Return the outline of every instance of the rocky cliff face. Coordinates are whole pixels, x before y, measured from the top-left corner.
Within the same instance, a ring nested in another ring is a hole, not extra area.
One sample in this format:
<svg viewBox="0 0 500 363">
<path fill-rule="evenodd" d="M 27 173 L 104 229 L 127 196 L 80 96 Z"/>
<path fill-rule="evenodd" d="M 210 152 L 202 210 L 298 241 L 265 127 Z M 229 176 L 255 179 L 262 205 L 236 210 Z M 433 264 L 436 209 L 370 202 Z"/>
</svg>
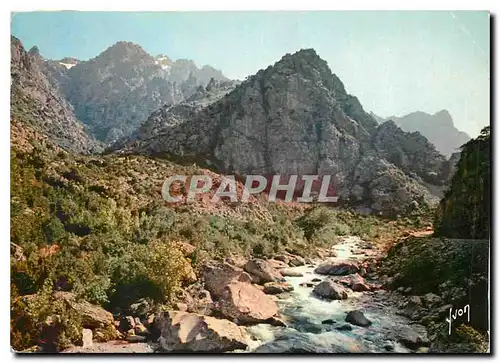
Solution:
<svg viewBox="0 0 500 363">
<path fill-rule="evenodd" d="M 432 203 L 434 199 L 423 185 L 422 177 L 427 177 L 429 172 L 439 175 L 443 159 L 427 142 L 415 135 L 408 135 L 397 128 L 385 126 L 377 129 L 377 123 L 372 116 L 364 111 L 357 98 L 347 93 L 341 81 L 331 72 L 326 63 L 311 48 L 283 56 L 280 61 L 250 77 L 221 99 L 204 107 L 193 108 L 184 103 L 174 108 L 168 106 L 158 110 L 143 127 L 133 140 L 124 143 L 120 152 L 167 155 L 208 163 L 219 171 L 240 174 L 329 174 L 334 176 L 338 196 L 346 203 L 367 204 L 374 210 L 400 212 L 413 201 Z M 414 139 L 421 148 L 429 148 L 414 156 L 411 148 L 399 144 Z M 393 150 L 383 142 L 396 136 L 397 149 Z M 153 123 L 160 127 L 150 128 Z"/>
<path fill-rule="evenodd" d="M 437 185 L 443 185 L 446 181 L 447 176 L 451 171 L 447 169 L 448 165 L 445 157 L 439 153 L 433 145 L 423 136 L 418 132 L 405 132 L 392 121 L 387 121 L 379 126 L 375 135 L 373 144 L 379 155 L 398 167 L 408 174 L 415 174 L 426 182 Z"/>
<path fill-rule="evenodd" d="M 60 61 L 44 60 L 42 68 L 53 86 L 59 90 L 74 107 L 77 117 L 89 126 L 92 133 L 99 139 L 107 143 L 128 135 L 138 127 L 153 111 L 166 104 L 175 104 L 188 98 L 201 85 L 206 87 L 211 77 L 220 80 L 227 80 L 221 72 L 209 66 L 198 69 L 193 61 L 185 60 L 172 61 L 166 56 L 153 57 L 138 45 L 130 42 L 118 42 L 93 59 L 86 61 L 66 58 Z"/>
<path fill-rule="evenodd" d="M 491 150 L 490 127 L 482 129 L 481 135 L 464 145 L 449 189 L 441 201 L 436 214 L 435 229 L 437 235 L 454 238 L 490 239 L 490 212 L 491 204 L 490 181 L 491 173 L 490 154 Z"/>
<path fill-rule="evenodd" d="M 173 105 L 167 105 L 153 112 L 141 126 L 129 136 L 121 138 L 108 147 L 107 152 L 119 150 L 123 152 L 129 151 L 146 146 L 152 150 L 159 149 L 162 147 L 154 144 L 159 140 L 161 135 L 168 133 L 173 128 L 194 116 L 198 112 L 219 100 L 235 88 L 238 82 L 234 81 L 217 81 L 212 78 L 206 87 L 200 85 L 188 99 L 181 103 Z"/>
<path fill-rule="evenodd" d="M 79 153 L 88 153 L 98 151 L 101 147 L 92 137 L 87 134 L 85 126 L 75 118 L 72 106 L 59 94 L 58 90 L 53 88 L 43 73 L 40 67 L 40 57 L 36 48 L 26 52 L 18 38 L 11 37 L 11 119 L 17 123 L 18 121 L 27 122 L 55 143 L 64 149 Z"/>
<path fill-rule="evenodd" d="M 447 110 L 442 110 L 432 115 L 419 111 L 400 117 L 392 116 L 385 119 L 392 120 L 403 130 L 407 132 L 419 132 L 429 140 L 435 146 L 437 150 L 447 157 L 450 157 L 452 153 L 459 152 L 460 146 L 470 140 L 470 136 L 464 132 L 457 129 L 454 124 L 451 116 Z"/>
</svg>

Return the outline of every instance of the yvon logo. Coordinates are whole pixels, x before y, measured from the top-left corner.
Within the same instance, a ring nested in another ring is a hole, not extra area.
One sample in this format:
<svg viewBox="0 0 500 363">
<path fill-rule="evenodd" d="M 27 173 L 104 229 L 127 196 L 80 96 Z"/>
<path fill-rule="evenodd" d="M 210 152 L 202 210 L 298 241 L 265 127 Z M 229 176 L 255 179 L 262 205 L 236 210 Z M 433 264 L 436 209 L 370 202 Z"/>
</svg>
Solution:
<svg viewBox="0 0 500 363">
<path fill-rule="evenodd" d="M 451 330 L 452 322 L 456 320 L 458 316 L 459 317 L 460 317 L 466 313 L 467 313 L 467 321 L 470 322 L 470 307 L 467 303 L 462 309 L 455 309 L 455 313 L 453 315 L 452 312 L 453 308 L 451 306 L 449 309 L 449 317 L 445 319 L 447 320 L 445 321 L 449 323 L 449 335 L 451 335 Z"/>
</svg>

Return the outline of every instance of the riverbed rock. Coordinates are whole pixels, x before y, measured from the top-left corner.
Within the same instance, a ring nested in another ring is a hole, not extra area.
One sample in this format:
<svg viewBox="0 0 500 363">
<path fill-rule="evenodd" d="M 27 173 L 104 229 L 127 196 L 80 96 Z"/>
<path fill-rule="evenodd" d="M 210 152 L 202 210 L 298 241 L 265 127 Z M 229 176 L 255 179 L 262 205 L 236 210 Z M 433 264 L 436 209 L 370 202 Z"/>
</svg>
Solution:
<svg viewBox="0 0 500 363">
<path fill-rule="evenodd" d="M 298 284 L 300 285 L 298 286 L 304 287 L 308 287 L 310 288 L 315 286 L 315 283 L 311 282 L 303 282 Z"/>
<path fill-rule="evenodd" d="M 392 342 L 388 342 L 384 344 L 383 348 L 387 351 L 394 351 L 394 344 Z"/>
<path fill-rule="evenodd" d="M 314 271 L 315 273 L 325 275 L 347 275 L 357 273 L 359 270 L 357 264 L 347 261 L 335 261 L 331 260 L 324 263 L 317 267 Z"/>
<path fill-rule="evenodd" d="M 240 349 L 245 349 L 247 346 L 247 337 L 244 329 L 229 321 L 224 319 L 219 319 L 198 314 L 175 311 L 168 311 L 163 313 L 159 322 L 159 327 L 161 334 L 159 341 L 163 350 L 170 352 L 203 352 L 218 353 Z"/>
<path fill-rule="evenodd" d="M 226 263 L 210 263 L 202 266 L 200 270 L 202 279 L 204 283 L 205 288 L 209 291 L 213 298 L 219 298 L 224 291 L 225 286 L 232 282 L 246 282 L 250 283 L 252 279 L 243 269 Z"/>
<path fill-rule="evenodd" d="M 293 286 L 286 282 L 269 282 L 264 284 L 264 290 L 263 288 L 264 293 L 272 295 L 281 294 L 279 293 L 289 292 L 293 291 Z"/>
<path fill-rule="evenodd" d="M 280 270 L 280 274 L 283 276 L 290 277 L 301 277 L 305 276 L 300 272 L 292 268 L 286 268 Z"/>
<path fill-rule="evenodd" d="M 370 320 L 365 317 L 363 313 L 359 310 L 354 310 L 349 312 L 348 311 L 345 321 L 357 326 L 366 327 L 370 326 L 372 323 Z"/>
<path fill-rule="evenodd" d="M 272 268 L 277 269 L 281 269 L 289 267 L 285 262 L 279 260 L 273 259 L 269 259 L 271 260 L 267 260 L 267 261 Z"/>
<path fill-rule="evenodd" d="M 262 284 L 269 282 L 275 282 L 282 281 L 283 277 L 278 270 L 272 267 L 270 263 L 262 259 L 252 259 L 245 264 L 244 270 L 251 275 L 252 281 L 257 283 Z"/>
<path fill-rule="evenodd" d="M 305 265 L 305 260 L 304 258 L 300 256 L 292 255 L 291 257 L 290 255 L 289 265 L 294 267 L 303 266 Z"/>
<path fill-rule="evenodd" d="M 433 293 L 427 293 L 427 294 L 423 296 L 423 302 L 424 302 L 426 307 L 432 307 L 437 305 L 441 303 L 442 300 L 441 300 L 440 296 L 437 295 Z"/>
<path fill-rule="evenodd" d="M 358 292 L 370 291 L 371 289 L 369 285 L 365 283 L 357 282 L 351 286 L 351 288 L 353 291 Z"/>
<path fill-rule="evenodd" d="M 225 317 L 236 320 L 243 323 L 257 323 L 262 322 L 276 315 L 278 311 L 277 306 L 274 300 L 263 292 L 248 283 L 238 282 L 234 282 L 225 286 L 222 296 L 219 302 L 221 312 Z"/>
<path fill-rule="evenodd" d="M 449 317 L 450 308 L 451 309 L 453 309 L 453 305 L 451 304 L 446 304 L 437 309 L 436 314 L 437 312 L 437 316 L 438 316 L 441 318 Z"/>
<path fill-rule="evenodd" d="M 195 313 L 203 315 L 211 315 L 214 309 L 214 304 L 213 300 L 209 291 L 205 290 L 201 284 L 197 283 L 187 287 L 184 293 L 184 302 L 186 305 L 185 311 L 192 313 Z M 183 311 L 184 309 L 180 309 L 176 309 Z"/>
<path fill-rule="evenodd" d="M 314 287 L 313 292 L 316 296 L 327 299 L 336 300 L 347 299 L 348 296 L 347 293 L 342 285 L 338 284 L 331 280 L 325 280 Z"/>
<path fill-rule="evenodd" d="M 335 329 L 339 331 L 351 331 L 352 329 L 352 328 L 351 324 L 344 324 L 337 326 Z"/>
<path fill-rule="evenodd" d="M 330 279 L 338 283 L 340 283 L 350 288 L 354 291 L 360 292 L 365 291 L 369 291 L 370 287 L 366 282 L 363 277 L 358 274 L 359 273 L 353 273 L 355 274 L 350 274 L 348 275 L 331 277 Z"/>
<path fill-rule="evenodd" d="M 426 336 L 423 336 L 411 329 L 407 328 L 402 330 L 399 334 L 399 341 L 405 346 L 410 349 L 415 350 L 421 347 L 427 346 L 429 345 L 429 341 Z"/>
<path fill-rule="evenodd" d="M 337 323 L 336 322 L 335 320 L 331 319 L 326 319 L 324 320 L 320 323 L 328 325 L 333 324 Z"/>
<path fill-rule="evenodd" d="M 290 260 L 288 255 L 282 254 L 274 256 L 274 260 L 282 261 L 284 263 L 288 265 L 289 264 L 289 260 Z"/>
<path fill-rule="evenodd" d="M 283 327 L 287 327 L 286 321 L 285 321 L 283 317 L 275 316 L 273 317 L 272 317 L 267 320 L 266 319 L 266 323 L 271 325 L 272 326 Z"/>
<path fill-rule="evenodd" d="M 417 306 L 421 306 L 422 304 L 422 299 L 418 296 L 411 296 L 408 301 L 409 306 L 410 305 Z"/>
</svg>

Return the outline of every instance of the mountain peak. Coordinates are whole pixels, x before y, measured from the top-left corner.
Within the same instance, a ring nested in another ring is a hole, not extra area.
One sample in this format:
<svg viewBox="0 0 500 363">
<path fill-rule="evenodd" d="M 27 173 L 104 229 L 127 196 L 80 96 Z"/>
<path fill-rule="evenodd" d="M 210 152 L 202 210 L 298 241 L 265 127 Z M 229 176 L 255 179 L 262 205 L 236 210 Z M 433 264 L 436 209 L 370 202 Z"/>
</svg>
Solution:
<svg viewBox="0 0 500 363">
<path fill-rule="evenodd" d="M 290 53 L 285 54 L 278 63 L 282 62 L 286 63 L 287 61 L 291 61 L 301 63 L 305 63 L 310 64 L 314 66 L 325 66 L 326 62 L 319 56 L 313 48 L 309 48 L 305 49 L 301 49 L 292 54 Z"/>
<path fill-rule="evenodd" d="M 451 124 L 449 125 L 454 125 L 452 117 L 448 110 L 444 109 L 440 111 L 435 113 L 434 116 L 434 117 L 438 118 L 444 122 Z"/>
<path fill-rule="evenodd" d="M 109 47 L 96 58 L 99 59 L 115 59 L 125 60 L 140 59 L 146 59 L 153 62 L 153 57 L 148 53 L 139 45 L 135 43 L 127 41 L 118 41 L 118 42 Z"/>
<path fill-rule="evenodd" d="M 33 46 L 28 52 L 31 56 L 40 56 L 40 52 L 38 47 L 37 46 Z"/>
<path fill-rule="evenodd" d="M 400 117 L 393 116 L 386 119 L 391 119 L 395 121 L 397 125 L 407 132 L 419 131 L 423 135 L 428 138 L 429 141 L 434 144 L 439 151 L 444 155 L 449 156 L 454 152 L 456 152 L 461 145 L 469 140 L 471 137 L 464 132 L 457 129 L 454 124 L 451 114 L 445 108 L 433 114 L 431 114 L 421 111 L 415 111 Z"/>
</svg>

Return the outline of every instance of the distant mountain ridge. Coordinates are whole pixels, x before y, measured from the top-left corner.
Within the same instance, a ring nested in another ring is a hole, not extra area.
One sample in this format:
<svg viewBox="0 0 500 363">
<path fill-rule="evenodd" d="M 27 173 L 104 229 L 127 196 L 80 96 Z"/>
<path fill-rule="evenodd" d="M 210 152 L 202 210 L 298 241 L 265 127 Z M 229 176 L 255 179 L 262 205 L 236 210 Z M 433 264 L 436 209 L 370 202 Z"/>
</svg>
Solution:
<svg viewBox="0 0 500 363">
<path fill-rule="evenodd" d="M 48 60 L 42 59 L 39 65 L 51 84 L 55 88 L 73 105 L 77 118 L 87 125 L 94 136 L 98 139 L 108 143 L 130 134 L 154 111 L 165 104 L 175 104 L 189 98 L 199 86 L 206 87 L 212 78 L 218 81 L 228 81 L 221 71 L 207 65 L 199 69 L 192 60 L 181 59 L 173 62 L 167 55 L 151 56 L 140 46 L 131 42 L 120 41 L 108 48 L 96 57 L 86 61 L 81 61 L 74 58 L 64 58 L 60 60 Z"/>
<path fill-rule="evenodd" d="M 395 122 L 401 129 L 407 132 L 413 132 L 418 131 L 423 135 L 444 155 L 449 158 L 452 154 L 460 151 L 460 147 L 472 138 L 466 133 L 457 129 L 450 114 L 447 110 L 442 110 L 432 115 L 421 111 L 416 111 L 400 117 L 392 116 L 384 118 L 375 115 L 375 117 L 379 123 L 391 120 Z"/>
</svg>

